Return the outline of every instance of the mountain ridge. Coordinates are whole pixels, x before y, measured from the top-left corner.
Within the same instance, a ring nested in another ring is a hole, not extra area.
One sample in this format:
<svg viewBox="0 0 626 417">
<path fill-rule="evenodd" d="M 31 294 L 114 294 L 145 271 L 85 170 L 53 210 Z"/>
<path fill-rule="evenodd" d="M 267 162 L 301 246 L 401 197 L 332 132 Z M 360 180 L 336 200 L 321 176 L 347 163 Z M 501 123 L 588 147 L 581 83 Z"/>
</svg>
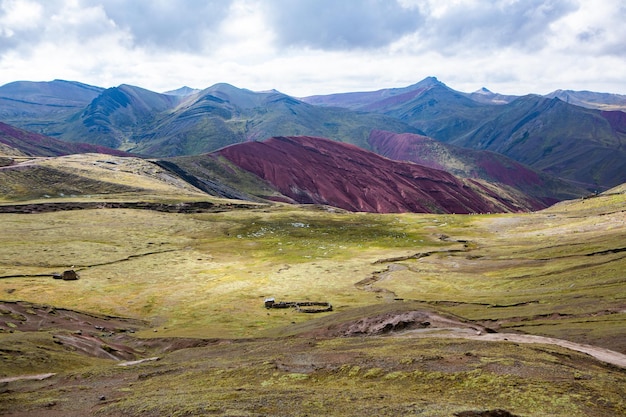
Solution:
<svg viewBox="0 0 626 417">
<path fill-rule="evenodd" d="M 207 153 L 233 144 L 279 136 L 303 136 L 324 137 L 373 150 L 368 142 L 371 131 L 379 130 L 426 135 L 438 141 L 476 150 L 496 151 L 535 169 L 556 175 L 576 185 L 582 185 L 589 191 L 603 190 L 626 181 L 626 170 L 624 148 L 626 123 L 620 110 L 596 110 L 537 95 L 503 96 L 485 89 L 469 94 L 453 90 L 433 76 L 407 87 L 315 97 L 315 105 L 274 90 L 256 92 L 221 83 L 187 95 L 163 94 L 125 84 L 100 91 L 98 87 L 58 80 L 47 83 L 22 82 L 0 87 L 0 94 L 25 85 L 22 97 L 13 90 L 13 98 L 38 96 L 32 91 L 69 88 L 81 103 L 59 108 L 0 99 L 0 112 L 10 124 L 67 141 L 89 142 L 154 157 L 166 157 Z M 594 100 L 601 100 L 605 96 L 597 95 Z"/>
</svg>

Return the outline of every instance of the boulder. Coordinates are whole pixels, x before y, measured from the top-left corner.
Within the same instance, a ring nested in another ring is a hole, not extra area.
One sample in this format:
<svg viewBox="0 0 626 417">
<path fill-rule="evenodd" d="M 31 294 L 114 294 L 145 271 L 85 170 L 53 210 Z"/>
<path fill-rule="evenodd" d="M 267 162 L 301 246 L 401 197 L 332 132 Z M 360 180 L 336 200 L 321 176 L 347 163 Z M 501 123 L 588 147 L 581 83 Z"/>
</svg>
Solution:
<svg viewBox="0 0 626 417">
<path fill-rule="evenodd" d="M 61 274 L 61 278 L 64 280 L 68 281 L 73 280 L 78 280 L 79 278 L 79 276 L 76 271 L 72 270 L 66 270 Z"/>
</svg>

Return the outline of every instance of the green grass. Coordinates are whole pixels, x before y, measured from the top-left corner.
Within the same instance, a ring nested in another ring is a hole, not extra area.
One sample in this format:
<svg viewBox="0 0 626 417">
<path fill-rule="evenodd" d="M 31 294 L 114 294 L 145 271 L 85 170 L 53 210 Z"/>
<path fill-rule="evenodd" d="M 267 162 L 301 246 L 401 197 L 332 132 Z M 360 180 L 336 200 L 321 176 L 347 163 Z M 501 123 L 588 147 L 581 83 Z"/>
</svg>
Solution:
<svg viewBox="0 0 626 417">
<path fill-rule="evenodd" d="M 0 299 L 22 300 L 91 312 L 146 319 L 149 327 L 136 335 L 148 338 L 172 336 L 217 337 L 224 343 L 167 353 L 155 352 L 162 360 L 121 369 L 109 361 L 87 358 L 52 342 L 52 332 L 12 333 L 0 316 L 1 375 L 59 372 L 53 381 L 11 381 L 8 392 L 0 393 L 0 412 L 42 413 L 48 406 L 64 410 L 69 414 L 124 415 L 314 415 L 331 410 L 333 415 L 407 415 L 438 416 L 471 409 L 503 408 L 522 416 L 611 416 L 624 414 L 624 371 L 560 347 L 447 339 L 386 337 L 320 339 L 297 336 L 384 313 L 414 309 L 435 310 L 500 329 L 556 337 L 623 351 L 625 288 L 624 284 L 625 252 L 608 252 L 623 247 L 626 237 L 623 194 L 562 204 L 540 213 L 478 216 L 409 214 L 387 215 L 336 212 L 315 207 L 277 206 L 217 213 L 176 214 L 124 209 L 100 209 L 34 214 L 1 214 L 0 267 L 3 276 L 24 276 L 0 279 Z M 265 297 L 288 301 L 329 301 L 335 312 L 316 315 L 262 308 Z M 71 268 L 79 270 L 81 280 L 65 281 L 36 276 Z M 380 293 L 355 284 L 366 280 Z"/>
</svg>

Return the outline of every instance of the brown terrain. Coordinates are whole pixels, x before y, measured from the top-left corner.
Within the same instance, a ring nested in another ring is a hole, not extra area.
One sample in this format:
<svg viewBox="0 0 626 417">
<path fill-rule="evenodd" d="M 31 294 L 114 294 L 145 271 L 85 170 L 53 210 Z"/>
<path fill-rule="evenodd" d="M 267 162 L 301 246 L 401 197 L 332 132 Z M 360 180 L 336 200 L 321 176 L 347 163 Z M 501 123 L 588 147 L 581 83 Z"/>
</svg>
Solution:
<svg viewBox="0 0 626 417">
<path fill-rule="evenodd" d="M 299 203 L 329 205 L 352 211 L 386 213 L 416 212 L 421 213 L 455 213 L 460 214 L 533 210 L 542 204 L 536 201 L 515 201 L 509 196 L 503 196 L 496 190 L 474 180 L 462 180 L 444 171 L 406 162 L 394 161 L 349 144 L 341 143 L 326 139 L 300 136 L 296 137 L 274 137 L 261 142 L 249 142 L 230 146 L 216 152 L 238 166 L 256 175 L 270 183 L 282 193 Z"/>
</svg>

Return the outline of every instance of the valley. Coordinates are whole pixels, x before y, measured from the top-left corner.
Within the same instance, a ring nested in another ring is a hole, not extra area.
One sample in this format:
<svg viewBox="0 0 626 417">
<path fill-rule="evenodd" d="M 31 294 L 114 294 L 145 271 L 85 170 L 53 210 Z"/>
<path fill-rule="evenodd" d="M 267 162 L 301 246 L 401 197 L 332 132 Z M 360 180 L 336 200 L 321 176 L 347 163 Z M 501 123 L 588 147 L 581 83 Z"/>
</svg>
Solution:
<svg viewBox="0 0 626 417">
<path fill-rule="evenodd" d="M 2 296 L 0 409 L 4 415 L 223 415 L 314 414 L 330 409 L 337 415 L 380 414 L 453 415 L 474 410 L 507 410 L 511 415 L 600 416 L 618 415 L 624 411 L 626 313 L 624 276 L 626 221 L 624 188 L 591 198 L 567 201 L 535 213 L 461 215 L 353 213 L 325 206 L 301 206 L 278 203 L 226 207 L 216 212 L 170 213 L 146 207 L 103 206 L 71 210 L 2 213 L 0 292 Z M 269 296 L 281 300 L 325 301 L 331 303 L 334 311 L 310 315 L 290 309 L 267 310 L 262 303 Z M 149 201 L 152 193 L 134 191 L 132 200 L 122 195 L 87 198 L 105 201 Z M 581 352 L 578 345 L 610 350 L 617 361 Z M 77 281 L 54 280 L 51 274 L 72 268 L 81 276 Z M 178 203 L 191 200 L 227 203 L 192 193 Z"/>
</svg>

